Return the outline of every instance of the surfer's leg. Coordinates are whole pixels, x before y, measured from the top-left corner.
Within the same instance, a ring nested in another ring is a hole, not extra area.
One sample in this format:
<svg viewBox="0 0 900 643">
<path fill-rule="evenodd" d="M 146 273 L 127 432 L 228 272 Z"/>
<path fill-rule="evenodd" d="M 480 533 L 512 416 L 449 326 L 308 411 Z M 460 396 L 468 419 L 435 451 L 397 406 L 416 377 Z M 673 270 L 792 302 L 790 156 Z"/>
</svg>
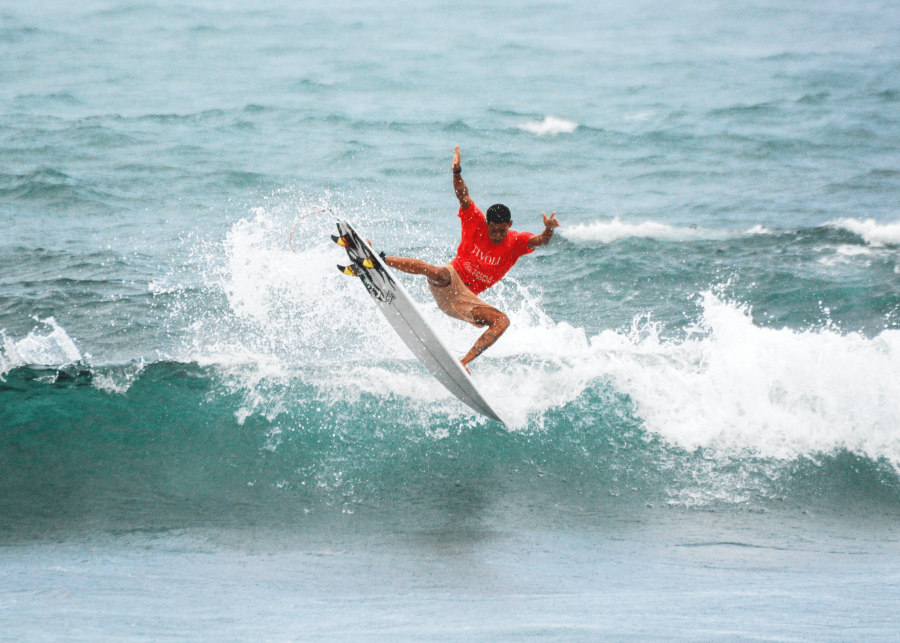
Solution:
<svg viewBox="0 0 900 643">
<path fill-rule="evenodd" d="M 409 274 L 421 275 L 425 275 L 429 281 L 436 286 L 440 287 L 444 287 L 450 284 L 451 276 L 449 269 L 445 266 L 434 266 L 418 259 L 388 256 L 384 258 L 386 264 L 391 267 Z"/>
<path fill-rule="evenodd" d="M 501 311 L 492 307 L 484 306 L 472 309 L 472 315 L 475 320 L 487 326 L 487 330 L 482 334 L 469 351 L 462 359 L 461 363 L 468 372 L 467 364 L 477 357 L 497 341 L 500 336 L 506 331 L 510 324 L 508 316 Z"/>
</svg>

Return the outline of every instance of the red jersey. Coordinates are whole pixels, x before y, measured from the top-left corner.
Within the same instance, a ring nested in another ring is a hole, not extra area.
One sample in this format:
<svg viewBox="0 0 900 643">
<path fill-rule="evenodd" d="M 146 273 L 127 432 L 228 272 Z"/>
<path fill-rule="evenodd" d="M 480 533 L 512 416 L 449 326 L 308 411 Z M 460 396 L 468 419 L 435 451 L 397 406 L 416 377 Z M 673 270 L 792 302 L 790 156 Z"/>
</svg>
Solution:
<svg viewBox="0 0 900 643">
<path fill-rule="evenodd" d="M 490 239 L 485 216 L 474 203 L 464 211 L 461 207 L 458 215 L 461 220 L 462 238 L 455 258 L 450 262 L 463 281 L 470 289 L 476 295 L 500 281 L 521 256 L 533 252 L 527 245 L 534 233 L 509 231 L 503 242 L 496 244 Z"/>
</svg>

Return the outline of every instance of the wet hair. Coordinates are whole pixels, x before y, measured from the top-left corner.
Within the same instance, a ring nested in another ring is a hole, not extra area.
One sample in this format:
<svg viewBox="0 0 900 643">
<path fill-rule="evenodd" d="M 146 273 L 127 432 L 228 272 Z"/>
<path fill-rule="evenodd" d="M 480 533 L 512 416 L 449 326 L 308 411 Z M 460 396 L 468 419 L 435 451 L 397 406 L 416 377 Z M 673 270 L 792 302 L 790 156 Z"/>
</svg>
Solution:
<svg viewBox="0 0 900 643">
<path fill-rule="evenodd" d="M 500 204 L 494 204 L 488 209 L 486 215 L 486 219 L 488 223 L 507 223 L 511 221 L 511 212 L 507 206 Z"/>
</svg>

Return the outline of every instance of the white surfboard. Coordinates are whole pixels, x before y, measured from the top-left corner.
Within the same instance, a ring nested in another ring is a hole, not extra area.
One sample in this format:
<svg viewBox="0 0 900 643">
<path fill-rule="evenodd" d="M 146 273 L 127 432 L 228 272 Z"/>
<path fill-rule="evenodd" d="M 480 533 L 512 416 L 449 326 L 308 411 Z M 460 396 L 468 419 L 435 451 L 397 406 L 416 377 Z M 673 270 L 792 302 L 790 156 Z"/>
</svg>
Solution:
<svg viewBox="0 0 900 643">
<path fill-rule="evenodd" d="M 339 235 L 346 243 L 345 248 L 355 270 L 378 307 L 403 341 L 431 374 L 456 397 L 475 411 L 502 423 L 503 421 L 483 397 L 460 362 L 452 353 L 427 322 L 416 305 L 400 282 L 395 279 L 372 249 L 346 220 L 339 220 L 337 224 Z M 363 260 L 368 260 L 373 267 L 369 268 L 363 266 Z"/>
</svg>

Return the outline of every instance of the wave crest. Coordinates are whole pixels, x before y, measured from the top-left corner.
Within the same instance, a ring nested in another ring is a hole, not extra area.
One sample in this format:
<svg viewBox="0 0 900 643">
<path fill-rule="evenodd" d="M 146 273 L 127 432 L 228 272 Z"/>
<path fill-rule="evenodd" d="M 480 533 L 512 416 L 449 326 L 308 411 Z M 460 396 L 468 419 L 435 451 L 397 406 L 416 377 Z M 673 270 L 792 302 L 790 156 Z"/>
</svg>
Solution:
<svg viewBox="0 0 900 643">
<path fill-rule="evenodd" d="M 582 224 L 567 227 L 562 231 L 565 237 L 573 241 L 610 243 L 619 240 L 633 237 L 676 241 L 697 239 L 720 238 L 724 236 L 724 232 L 715 232 L 701 229 L 693 226 L 688 228 L 676 227 L 656 222 L 645 222 L 638 224 L 624 222 L 617 217 L 611 221 Z"/>
<path fill-rule="evenodd" d="M 578 128 L 578 124 L 572 121 L 549 115 L 540 121 L 530 121 L 518 125 L 518 129 L 538 135 L 554 135 L 564 133 L 572 133 Z"/>
<path fill-rule="evenodd" d="M 880 224 L 873 219 L 868 219 L 863 221 L 853 218 L 841 219 L 831 224 L 835 227 L 849 231 L 860 236 L 869 244 L 874 246 L 891 245 L 900 245 L 900 222 L 889 224 Z"/>
<path fill-rule="evenodd" d="M 24 339 L 17 340 L 6 335 L 5 331 L 0 330 L 0 337 L 3 349 L 0 353 L 0 377 L 14 368 L 27 365 L 50 366 L 59 366 L 72 363 L 81 362 L 83 358 L 78 348 L 62 327 L 58 325 L 53 317 L 36 320 L 51 329 L 49 333 L 42 334 L 36 329 L 32 330 Z"/>
</svg>

